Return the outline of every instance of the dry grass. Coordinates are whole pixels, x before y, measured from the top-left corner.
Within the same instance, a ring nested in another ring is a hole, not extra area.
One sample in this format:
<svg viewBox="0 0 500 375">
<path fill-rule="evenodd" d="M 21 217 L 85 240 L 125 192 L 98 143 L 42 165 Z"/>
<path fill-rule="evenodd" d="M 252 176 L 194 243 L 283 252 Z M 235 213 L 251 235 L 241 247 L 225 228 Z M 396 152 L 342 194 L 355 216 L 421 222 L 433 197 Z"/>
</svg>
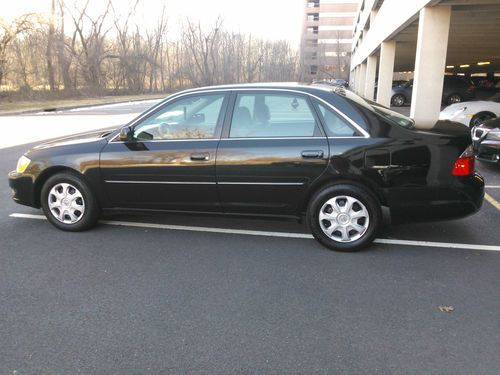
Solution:
<svg viewBox="0 0 500 375">
<path fill-rule="evenodd" d="M 104 104 L 141 100 L 164 98 L 168 95 L 166 94 L 144 94 L 140 95 L 132 95 L 110 96 L 106 96 L 90 98 L 75 98 L 71 99 L 49 100 L 19 101 L 14 102 L 0 101 L 0 115 L 11 114 L 15 114 L 32 111 L 39 111 L 69 108 L 81 106 Z"/>
</svg>

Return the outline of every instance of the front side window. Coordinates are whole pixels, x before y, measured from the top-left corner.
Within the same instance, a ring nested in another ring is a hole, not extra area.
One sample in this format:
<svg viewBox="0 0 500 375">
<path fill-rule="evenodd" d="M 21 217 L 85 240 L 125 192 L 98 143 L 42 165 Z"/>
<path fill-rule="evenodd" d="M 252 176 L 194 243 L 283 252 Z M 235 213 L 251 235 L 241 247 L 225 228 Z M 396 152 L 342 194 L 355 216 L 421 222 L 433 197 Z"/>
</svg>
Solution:
<svg viewBox="0 0 500 375">
<path fill-rule="evenodd" d="M 230 138 L 247 138 L 282 137 L 306 137 L 319 136 L 315 119 L 308 102 L 305 98 L 299 95 L 289 94 L 257 93 L 259 94 L 238 94 L 236 101 L 231 124 L 230 133 Z"/>
<path fill-rule="evenodd" d="M 217 125 L 224 99 L 224 94 L 211 94 L 207 95 L 192 96 L 180 99 L 168 105 L 144 120 L 134 128 L 134 137 L 139 140 L 160 140 L 183 139 L 195 139 L 214 138 Z"/>
<path fill-rule="evenodd" d="M 325 126 L 325 130 L 328 137 L 347 137 L 358 136 L 360 135 L 345 119 L 335 112 L 329 108 L 320 103 L 316 102 L 315 103 Z"/>
</svg>

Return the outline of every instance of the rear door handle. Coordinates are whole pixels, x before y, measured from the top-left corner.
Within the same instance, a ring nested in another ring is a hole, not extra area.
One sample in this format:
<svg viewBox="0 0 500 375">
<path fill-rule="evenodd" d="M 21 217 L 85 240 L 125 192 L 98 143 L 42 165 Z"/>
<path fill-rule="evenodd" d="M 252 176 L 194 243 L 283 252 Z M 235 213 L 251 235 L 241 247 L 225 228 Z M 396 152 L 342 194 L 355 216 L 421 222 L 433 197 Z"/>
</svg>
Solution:
<svg viewBox="0 0 500 375">
<path fill-rule="evenodd" d="M 301 152 L 301 156 L 304 158 L 322 158 L 324 154 L 324 152 L 320 150 L 306 150 Z"/>
<path fill-rule="evenodd" d="M 209 159 L 209 154 L 205 153 L 200 153 L 198 154 L 192 154 L 190 155 L 190 159 L 194 161 L 208 161 Z"/>
</svg>

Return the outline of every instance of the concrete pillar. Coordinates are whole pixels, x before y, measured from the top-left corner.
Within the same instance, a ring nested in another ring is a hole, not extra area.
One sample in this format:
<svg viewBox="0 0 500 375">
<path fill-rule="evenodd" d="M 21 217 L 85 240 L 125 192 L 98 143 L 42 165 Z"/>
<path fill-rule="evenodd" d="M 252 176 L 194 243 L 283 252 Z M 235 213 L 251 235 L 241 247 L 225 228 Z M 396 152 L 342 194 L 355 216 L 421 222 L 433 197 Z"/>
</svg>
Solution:
<svg viewBox="0 0 500 375">
<path fill-rule="evenodd" d="M 359 78 L 359 66 L 356 66 L 354 69 L 354 78 L 353 82 L 350 82 L 351 90 L 353 90 L 355 93 L 357 90 L 357 89 Z"/>
<path fill-rule="evenodd" d="M 362 96 L 364 95 L 364 91 L 366 76 L 366 70 L 367 64 L 368 63 L 364 62 L 359 66 L 359 75 L 357 88 L 356 92 L 357 94 Z"/>
<path fill-rule="evenodd" d="M 351 87 L 351 89 L 356 81 L 356 68 L 354 68 L 350 73 L 349 80 L 349 84 Z"/>
<path fill-rule="evenodd" d="M 376 77 L 377 59 L 377 55 L 370 55 L 367 59 L 366 71 L 366 75 L 363 95 L 366 99 L 373 100 L 374 95 L 375 81 Z"/>
<path fill-rule="evenodd" d="M 377 96 L 376 101 L 380 104 L 389 107 L 391 98 L 392 87 L 392 83 L 394 71 L 396 41 L 389 41 L 387 42 L 383 42 L 381 46 L 379 64 L 379 72 L 377 90 Z"/>
<path fill-rule="evenodd" d="M 410 116 L 415 119 L 416 126 L 420 128 L 432 128 L 435 123 L 438 119 L 441 106 L 448 40 L 451 12 L 451 5 L 443 6 L 425 7 L 420 12 L 415 64 L 414 82 L 413 87 Z"/>
</svg>

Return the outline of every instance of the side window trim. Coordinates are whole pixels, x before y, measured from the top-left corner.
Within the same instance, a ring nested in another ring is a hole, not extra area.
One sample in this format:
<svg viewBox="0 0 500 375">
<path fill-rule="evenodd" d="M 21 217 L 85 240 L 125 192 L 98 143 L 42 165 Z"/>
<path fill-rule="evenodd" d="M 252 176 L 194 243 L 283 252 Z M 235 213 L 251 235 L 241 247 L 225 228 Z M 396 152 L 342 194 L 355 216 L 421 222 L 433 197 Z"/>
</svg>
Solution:
<svg viewBox="0 0 500 375">
<path fill-rule="evenodd" d="M 326 138 L 327 136 L 320 122 L 320 117 L 317 113 L 312 102 L 313 98 L 309 94 L 301 92 L 292 92 L 269 89 L 259 89 L 251 90 L 245 89 L 247 90 L 237 90 L 231 91 L 231 97 L 230 97 L 223 129 L 221 136 L 221 139 L 232 139 L 236 140 L 249 139 L 261 140 L 270 139 L 311 139 Z M 271 137 L 244 137 L 240 138 L 236 137 L 230 137 L 230 133 L 232 121 L 234 115 L 236 102 L 238 95 L 256 95 L 259 94 L 263 94 L 276 95 L 285 94 L 298 96 L 305 100 L 312 115 L 315 121 L 315 129 L 320 134 L 316 136 L 293 136 Z"/>
<path fill-rule="evenodd" d="M 366 135 L 360 132 L 360 131 L 357 127 L 352 125 L 350 121 L 347 120 L 341 111 L 334 109 L 332 105 L 328 105 L 314 98 L 311 98 L 315 113 L 318 118 L 324 133 L 326 134 L 327 138 L 366 138 Z M 336 114 L 335 115 L 342 119 L 342 120 L 356 135 L 347 136 L 335 135 L 329 135 L 328 127 L 321 113 L 320 106 L 322 106 L 326 109 Z"/>
<path fill-rule="evenodd" d="M 227 113 L 229 99 L 232 92 L 216 91 L 215 90 L 211 92 L 197 93 L 196 92 L 191 94 L 178 96 L 166 101 L 150 112 L 134 121 L 130 126 L 133 130 L 155 115 L 160 112 L 168 106 L 175 105 L 176 102 L 194 97 L 214 95 L 222 95 L 223 99 L 216 125 L 213 137 L 207 138 L 191 138 L 155 140 L 141 140 L 141 143 L 152 142 L 162 142 L 195 141 L 211 141 L 220 139 L 222 132 L 223 123 Z M 109 142 L 116 142 L 121 143 L 116 136 Z"/>
</svg>

